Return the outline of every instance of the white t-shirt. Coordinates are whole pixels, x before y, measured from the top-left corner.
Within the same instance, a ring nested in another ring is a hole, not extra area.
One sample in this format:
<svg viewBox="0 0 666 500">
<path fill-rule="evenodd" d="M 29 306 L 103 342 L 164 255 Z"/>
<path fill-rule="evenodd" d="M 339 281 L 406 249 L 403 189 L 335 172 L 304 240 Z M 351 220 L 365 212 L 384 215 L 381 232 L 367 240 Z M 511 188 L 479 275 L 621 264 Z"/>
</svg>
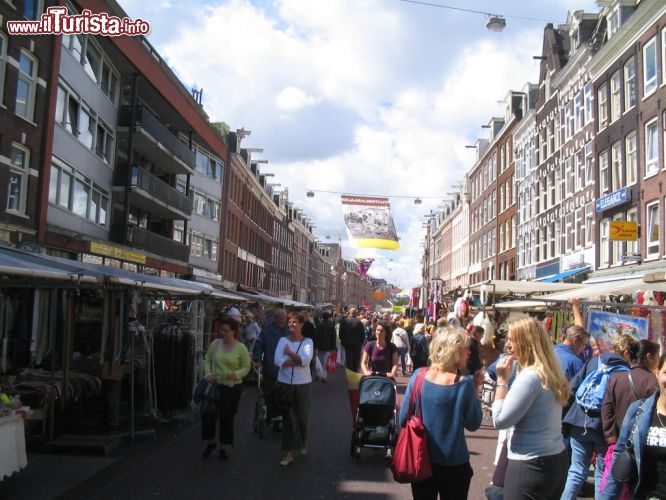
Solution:
<svg viewBox="0 0 666 500">
<path fill-rule="evenodd" d="M 257 323 L 253 321 L 253 322 L 244 324 L 245 330 L 245 338 L 249 341 L 253 341 L 257 339 L 261 331 L 260 327 Z"/>
<path fill-rule="evenodd" d="M 279 368 L 277 380 L 287 384 L 299 385 L 312 382 L 312 379 L 309 365 L 313 355 L 313 344 L 311 339 L 305 337 L 302 341 L 293 342 L 288 339 L 288 337 L 284 337 L 279 340 L 275 353 L 274 362 Z M 290 357 L 284 354 L 285 346 L 288 346 L 291 351 L 298 354 L 301 359 L 301 366 L 287 367 L 282 366 Z"/>
</svg>

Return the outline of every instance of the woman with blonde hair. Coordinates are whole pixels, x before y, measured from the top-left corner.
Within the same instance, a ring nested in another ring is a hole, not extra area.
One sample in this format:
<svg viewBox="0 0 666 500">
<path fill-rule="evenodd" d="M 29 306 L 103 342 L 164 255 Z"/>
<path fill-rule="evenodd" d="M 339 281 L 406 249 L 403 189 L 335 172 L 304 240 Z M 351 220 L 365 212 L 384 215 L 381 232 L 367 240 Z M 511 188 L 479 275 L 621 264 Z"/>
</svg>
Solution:
<svg viewBox="0 0 666 500">
<path fill-rule="evenodd" d="M 509 356 L 497 363 L 497 388 L 492 410 L 494 426 L 499 429 L 513 429 L 508 449 L 508 464 L 504 486 L 504 497 L 512 499 L 560 499 L 566 480 L 568 458 L 565 450 L 561 428 L 562 408 L 568 403 L 570 395 L 569 385 L 554 351 L 553 346 L 542 325 L 534 318 L 523 318 L 510 325 L 505 348 Z M 518 372 L 509 392 L 508 387 L 514 359 L 518 361 Z"/>
<path fill-rule="evenodd" d="M 446 334 L 435 336 L 430 346 L 430 367 L 425 367 L 415 371 L 409 382 L 404 400 L 409 401 L 413 390 L 420 385 L 420 394 L 416 394 L 417 403 L 427 432 L 428 446 L 433 475 L 429 479 L 411 484 L 413 499 L 433 499 L 437 497 L 451 499 L 467 499 L 473 471 L 469 462 L 470 457 L 463 430 L 475 431 L 479 428 L 482 418 L 481 406 L 473 379 L 461 375 L 460 369 L 466 366 L 469 356 L 469 339 L 467 333 L 462 328 L 448 328 Z M 400 414 L 400 425 L 405 426 L 409 404 L 403 404 Z"/>
</svg>

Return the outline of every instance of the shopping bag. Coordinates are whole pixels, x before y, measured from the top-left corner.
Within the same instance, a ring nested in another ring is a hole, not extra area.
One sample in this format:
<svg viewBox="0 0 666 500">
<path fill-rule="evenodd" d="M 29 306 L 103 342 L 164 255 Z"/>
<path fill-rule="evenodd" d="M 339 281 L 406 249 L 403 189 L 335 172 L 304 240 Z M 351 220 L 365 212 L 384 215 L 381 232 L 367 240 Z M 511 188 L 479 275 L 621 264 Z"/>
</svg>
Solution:
<svg viewBox="0 0 666 500">
<path fill-rule="evenodd" d="M 405 425 L 400 432 L 395 449 L 391 469 L 395 481 L 401 483 L 409 483 L 424 480 L 432 476 L 432 469 L 428 450 L 427 433 L 420 415 L 415 414 L 416 400 L 421 398 L 421 390 L 427 369 L 422 369 L 416 379 L 410 395 L 408 417 Z"/>
<path fill-rule="evenodd" d="M 326 377 L 326 373 L 324 369 L 318 356 L 314 356 L 315 362 L 315 373 L 317 377 L 321 379 L 325 379 Z"/>
<path fill-rule="evenodd" d="M 326 371 L 331 374 L 335 372 L 336 370 L 336 366 L 337 352 L 335 351 L 331 351 L 328 356 L 326 364 Z"/>
<path fill-rule="evenodd" d="M 337 350 L 337 364 L 342 367 L 346 366 L 345 365 L 345 351 L 344 347 L 338 347 Z"/>
</svg>

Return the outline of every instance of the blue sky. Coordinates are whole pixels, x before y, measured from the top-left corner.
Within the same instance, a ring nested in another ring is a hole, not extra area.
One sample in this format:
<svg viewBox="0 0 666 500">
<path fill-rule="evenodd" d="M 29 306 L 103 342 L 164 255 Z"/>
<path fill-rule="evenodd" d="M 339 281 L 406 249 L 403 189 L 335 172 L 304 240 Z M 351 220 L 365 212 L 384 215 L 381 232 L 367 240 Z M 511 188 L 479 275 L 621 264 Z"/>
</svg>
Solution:
<svg viewBox="0 0 666 500">
<path fill-rule="evenodd" d="M 370 272 L 406 287 L 419 284 L 423 218 L 474 163 L 473 153 L 464 146 L 487 134 L 480 126 L 503 113 L 501 102 L 509 90 L 520 90 L 526 82 L 538 79 L 538 64 L 531 57 L 541 53 L 544 21 L 507 18 L 507 28 L 499 34 L 487 31 L 485 16 L 391 0 L 225 0 L 206 2 L 119 0 L 129 15 L 152 23 L 149 39 L 186 85 L 204 89 L 204 107 L 212 120 L 253 131 L 243 146 L 264 148 L 264 171 L 275 173 L 274 181 L 288 187 L 291 200 L 306 212 L 316 225 L 315 233 L 324 241 L 336 240 L 338 232 L 343 232 L 344 256 L 377 258 Z M 313 199 L 305 196 L 308 189 L 383 195 L 431 196 L 418 206 L 410 200 L 395 198 L 390 201 L 401 244 L 401 251 L 356 250 L 345 241 L 339 196 L 318 193 Z M 499 14 L 565 22 L 569 10 L 598 11 L 594 1 L 552 0 L 441 1 L 430 2 Z"/>
</svg>

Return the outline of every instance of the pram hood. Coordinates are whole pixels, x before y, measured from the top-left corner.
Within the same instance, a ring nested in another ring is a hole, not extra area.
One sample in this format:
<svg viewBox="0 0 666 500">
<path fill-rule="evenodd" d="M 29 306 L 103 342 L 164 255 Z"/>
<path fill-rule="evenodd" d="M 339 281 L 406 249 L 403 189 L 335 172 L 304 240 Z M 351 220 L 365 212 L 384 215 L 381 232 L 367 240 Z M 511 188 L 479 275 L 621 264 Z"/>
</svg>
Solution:
<svg viewBox="0 0 666 500">
<path fill-rule="evenodd" d="M 359 408 L 365 405 L 380 406 L 385 406 L 393 409 L 396 404 L 396 389 L 395 384 L 392 380 L 382 376 L 370 376 L 362 378 L 359 387 Z"/>
</svg>

